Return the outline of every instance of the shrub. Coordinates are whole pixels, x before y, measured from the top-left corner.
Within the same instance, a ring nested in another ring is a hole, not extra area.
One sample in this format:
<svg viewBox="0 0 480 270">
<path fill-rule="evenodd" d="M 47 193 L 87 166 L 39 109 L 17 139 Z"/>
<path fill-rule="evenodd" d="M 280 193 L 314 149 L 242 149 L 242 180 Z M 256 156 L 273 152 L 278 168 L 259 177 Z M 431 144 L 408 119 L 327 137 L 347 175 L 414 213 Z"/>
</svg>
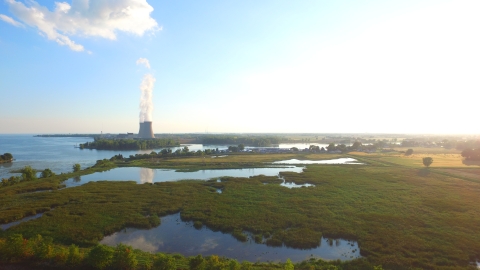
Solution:
<svg viewBox="0 0 480 270">
<path fill-rule="evenodd" d="M 50 176 L 55 176 L 55 173 L 53 172 L 48 168 L 47 168 L 43 170 L 41 174 L 41 177 L 43 178 L 52 177 Z"/>
<path fill-rule="evenodd" d="M 110 247 L 103 245 L 98 245 L 93 248 L 90 251 L 87 256 L 86 260 L 88 265 L 96 269 L 104 269 L 108 267 L 112 264 L 113 260 L 114 253 L 114 249 Z"/>
<path fill-rule="evenodd" d="M 30 243 L 32 246 L 33 255 L 38 259 L 43 260 L 52 258 L 54 255 L 53 243 L 53 239 L 49 237 L 44 238 L 40 235 L 36 235 L 36 237 L 32 239 L 30 239 Z"/>
<path fill-rule="evenodd" d="M 131 269 L 135 269 L 138 263 L 138 262 L 134 253 L 131 246 L 129 246 L 122 244 L 118 244 L 115 249 L 113 259 L 113 265 L 115 269 L 124 269 L 126 270 Z"/>
<path fill-rule="evenodd" d="M 25 166 L 21 171 L 22 175 L 22 179 L 25 181 L 35 180 L 37 178 L 36 176 L 36 172 L 33 168 L 29 166 Z"/>
<path fill-rule="evenodd" d="M 173 270 L 177 269 L 175 260 L 173 257 L 162 254 L 158 254 L 156 258 L 154 259 L 153 268 L 153 269 L 164 270 Z"/>
<path fill-rule="evenodd" d="M 206 269 L 205 267 L 206 265 L 205 260 L 201 255 L 197 255 L 197 256 L 190 259 L 189 264 L 191 270 L 201 270 Z"/>
<path fill-rule="evenodd" d="M 77 172 L 81 170 L 81 165 L 77 163 L 78 164 L 74 164 L 72 168 L 73 168 L 73 172 Z"/>
</svg>

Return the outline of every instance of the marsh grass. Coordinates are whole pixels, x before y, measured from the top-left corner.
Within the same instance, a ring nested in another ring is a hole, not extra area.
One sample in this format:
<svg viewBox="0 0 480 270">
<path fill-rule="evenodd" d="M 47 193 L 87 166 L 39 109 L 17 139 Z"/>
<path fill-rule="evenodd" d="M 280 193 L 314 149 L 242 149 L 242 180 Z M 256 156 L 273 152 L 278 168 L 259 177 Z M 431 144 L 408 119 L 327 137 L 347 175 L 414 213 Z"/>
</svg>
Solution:
<svg viewBox="0 0 480 270">
<path fill-rule="evenodd" d="M 91 182 L 82 186 L 49 192 L 29 193 L 16 192 L 20 187 L 4 187 L 5 195 L 0 198 L 0 220 L 9 222 L 42 211 L 46 212 L 41 218 L 24 223 L 0 233 L 0 237 L 6 237 L 14 233 L 20 233 L 28 237 L 41 234 L 65 245 L 76 244 L 82 247 L 89 247 L 99 242 L 104 236 L 128 227 L 147 228 L 157 226 L 158 220 L 152 217 L 180 212 L 182 220 L 191 221 L 214 230 L 230 233 L 241 239 L 246 231 L 270 245 L 285 245 L 298 248 L 312 248 L 319 244 L 322 236 L 329 238 L 341 238 L 358 241 L 361 255 L 366 257 L 369 264 L 382 265 L 386 268 L 414 268 L 441 269 L 468 268 L 470 262 L 480 257 L 480 210 L 477 205 L 480 194 L 480 184 L 431 168 L 425 173 L 421 167 L 402 165 L 382 159 L 382 154 L 357 156 L 369 165 L 307 165 L 303 173 L 281 172 L 287 182 L 315 184 L 315 187 L 288 189 L 277 184 L 282 181 L 275 177 L 258 176 L 249 178 L 223 177 L 221 182 L 213 181 L 184 181 L 149 184 L 107 181 Z M 300 156 L 283 156 L 267 157 L 252 155 L 252 162 L 263 162 L 268 159 L 298 158 Z M 232 164 L 245 162 L 243 155 L 225 161 Z M 195 168 L 198 164 L 189 159 L 185 163 L 185 168 Z M 181 167 L 181 159 L 175 159 L 175 166 Z M 211 191 L 218 188 L 222 189 L 222 195 Z M 321 159 L 327 155 L 317 155 Z"/>
</svg>

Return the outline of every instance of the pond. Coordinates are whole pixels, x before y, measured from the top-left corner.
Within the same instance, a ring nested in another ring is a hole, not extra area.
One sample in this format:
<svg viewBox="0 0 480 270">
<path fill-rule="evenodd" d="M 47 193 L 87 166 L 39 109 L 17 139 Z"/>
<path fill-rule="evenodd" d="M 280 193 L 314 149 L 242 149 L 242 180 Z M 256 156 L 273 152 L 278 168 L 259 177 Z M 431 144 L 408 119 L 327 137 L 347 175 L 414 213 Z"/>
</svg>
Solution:
<svg viewBox="0 0 480 270">
<path fill-rule="evenodd" d="M 118 168 L 103 172 L 99 172 L 88 175 L 68 179 L 63 183 L 68 187 L 79 186 L 91 181 L 107 180 L 114 181 L 135 181 L 140 184 L 145 183 L 175 181 L 187 179 L 205 180 L 227 176 L 236 177 L 247 177 L 259 175 L 272 176 L 278 176 L 280 172 L 295 172 L 300 173 L 303 171 L 303 167 L 296 167 L 292 166 L 290 167 L 256 168 L 240 169 L 201 170 L 193 172 L 178 172 L 174 170 L 162 169 L 155 169 L 134 167 Z"/>
<path fill-rule="evenodd" d="M 338 159 L 322 160 L 302 160 L 294 159 L 278 161 L 273 162 L 273 164 L 296 164 L 294 165 L 303 164 L 365 164 L 363 163 L 359 163 L 356 159 L 350 158 L 336 158 Z"/>
<path fill-rule="evenodd" d="M 312 258 L 320 258 L 328 260 L 348 260 L 361 257 L 358 245 L 355 241 L 351 241 L 340 239 L 330 239 L 322 238 L 317 248 L 309 249 L 297 249 L 285 247 L 271 247 L 264 244 L 257 244 L 251 238 L 246 242 L 241 242 L 235 239 L 232 235 L 219 232 L 215 232 L 205 227 L 199 229 L 195 229 L 192 222 L 183 222 L 180 218 L 180 213 L 167 216 L 161 218 L 161 225 L 153 229 L 145 230 L 128 228 L 123 231 L 115 233 L 104 238 L 100 243 L 112 246 L 123 243 L 142 250 L 150 252 L 179 253 L 185 256 L 195 256 L 199 254 L 203 256 L 216 255 L 234 258 L 240 261 L 246 260 L 254 262 L 259 261 L 263 262 L 270 261 L 284 261 L 289 257 L 294 263 Z"/>
</svg>

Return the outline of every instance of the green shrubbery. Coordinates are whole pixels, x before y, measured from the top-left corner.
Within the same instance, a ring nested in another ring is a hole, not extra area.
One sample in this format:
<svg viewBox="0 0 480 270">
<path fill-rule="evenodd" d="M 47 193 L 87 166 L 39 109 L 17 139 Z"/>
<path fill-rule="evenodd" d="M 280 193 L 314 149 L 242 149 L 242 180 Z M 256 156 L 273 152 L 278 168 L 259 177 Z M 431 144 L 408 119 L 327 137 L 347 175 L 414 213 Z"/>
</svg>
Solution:
<svg viewBox="0 0 480 270">
<path fill-rule="evenodd" d="M 2 155 L 0 155 L 0 163 L 11 162 L 13 159 L 13 155 L 10 153 L 5 153 Z"/>
</svg>

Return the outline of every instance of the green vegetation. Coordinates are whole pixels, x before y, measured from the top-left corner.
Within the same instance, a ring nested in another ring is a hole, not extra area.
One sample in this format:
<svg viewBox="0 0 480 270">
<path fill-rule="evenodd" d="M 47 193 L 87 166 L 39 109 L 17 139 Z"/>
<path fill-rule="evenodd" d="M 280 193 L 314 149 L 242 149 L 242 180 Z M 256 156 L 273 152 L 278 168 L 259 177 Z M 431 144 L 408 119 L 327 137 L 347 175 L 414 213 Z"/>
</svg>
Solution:
<svg viewBox="0 0 480 270">
<path fill-rule="evenodd" d="M 424 157 L 422 160 L 424 165 L 427 167 L 429 167 L 433 162 L 433 158 L 429 157 Z"/>
<path fill-rule="evenodd" d="M 5 163 L 14 161 L 13 160 L 13 155 L 10 153 L 5 153 L 2 155 L 0 155 L 0 163 Z"/>
<path fill-rule="evenodd" d="M 464 156 L 467 160 L 478 161 L 480 160 L 480 148 L 476 148 L 478 149 L 465 149 L 461 154 L 463 158 Z"/>
<path fill-rule="evenodd" d="M 17 234 L 33 240 L 38 233 L 45 239 L 51 239 L 52 243 L 68 249 L 64 254 L 73 254 L 70 261 L 78 263 L 95 261 L 98 269 L 115 264 L 114 259 L 126 267 L 134 265 L 143 269 L 146 262 L 171 268 L 194 269 L 222 264 L 221 269 L 231 266 L 258 269 L 287 268 L 291 264 L 242 264 L 214 256 L 204 258 L 199 256 L 188 259 L 178 256 L 153 254 L 148 255 L 124 246 L 118 249 L 97 246 L 99 240 L 109 234 L 127 227 L 150 228 L 160 224 L 159 216 L 180 212 L 183 221 L 193 221 L 196 228 L 204 226 L 234 235 L 238 239 L 243 238 L 243 230 L 252 233 L 257 241 L 273 246 L 283 244 L 291 247 L 308 248 L 317 246 L 321 237 L 350 239 L 358 242 L 363 259 L 342 263 L 313 260 L 295 264 L 295 269 L 360 269 L 373 269 L 373 265 L 381 265 L 386 269 L 422 268 L 427 269 L 473 269 L 469 263 L 480 257 L 480 210 L 477 202 L 480 195 L 480 182 L 477 168 L 449 167 L 443 164 L 455 164 L 453 158 L 461 159 L 459 152 L 441 152 L 437 150 L 414 148 L 415 155 L 407 156 L 398 152 L 369 154 L 357 152 L 349 154 L 368 165 L 308 165 L 303 173 L 281 173 L 286 181 L 298 184 L 311 183 L 316 187 L 290 189 L 277 185 L 282 181 L 276 177 L 259 176 L 248 178 L 225 177 L 220 181 L 184 181 L 149 184 L 106 181 L 92 182 L 78 187 L 39 193 L 25 193 L 33 186 L 59 184 L 60 175 L 23 182 L 15 185 L 2 187 L 0 201 L 0 223 L 5 223 L 38 213 L 45 212 L 41 218 L 26 222 L 0 233 L 0 238 L 4 243 Z M 98 169 L 120 166 L 141 166 L 184 169 L 217 168 L 267 162 L 284 159 L 318 159 L 335 158 L 339 155 L 304 153 L 274 154 L 239 154 L 221 158 L 209 158 L 207 163 L 201 156 L 181 157 L 160 157 L 132 160 L 114 158 L 97 162 L 96 167 L 80 171 L 78 175 Z M 90 259 L 90 249 L 104 249 L 106 261 Z M 435 158 L 435 167 L 422 169 L 422 156 Z M 211 191 L 218 188 L 222 190 L 222 195 Z M 125 259 L 128 254 L 135 254 L 135 258 Z M 42 254 L 49 254 L 46 248 Z"/>
<path fill-rule="evenodd" d="M 73 172 L 77 172 L 81 170 L 81 165 L 77 163 L 78 164 L 75 164 L 72 166 Z"/>
<path fill-rule="evenodd" d="M 171 139 L 115 139 L 95 138 L 93 142 L 87 142 L 78 146 L 82 149 L 87 148 L 87 149 L 110 150 L 137 150 L 154 149 L 158 148 L 179 146 L 178 142 Z"/>
<path fill-rule="evenodd" d="M 296 264 L 287 259 L 285 263 L 278 262 L 274 263 L 253 263 L 245 261 L 240 263 L 236 260 L 220 257 L 215 255 L 204 257 L 200 255 L 191 257 L 187 257 L 177 254 L 150 253 L 135 249 L 128 245 L 120 244 L 115 247 L 111 247 L 103 245 L 96 245 L 90 248 L 80 248 L 74 245 L 67 246 L 55 244 L 52 239 L 37 235 L 27 240 L 20 234 L 14 234 L 4 239 L 0 239 L 0 264 L 8 268 L 9 264 L 14 269 L 116 269 L 160 269 L 165 270 L 188 269 L 203 269 L 207 270 L 218 269 L 249 269 L 253 270 L 266 269 L 333 269 L 377 269 L 364 259 L 358 259 L 346 262 L 336 261 L 326 261 L 319 259 L 312 259 Z"/>
<path fill-rule="evenodd" d="M 200 139 L 202 143 L 208 145 L 213 145 L 217 144 L 222 145 L 238 145 L 240 144 L 248 146 L 254 146 L 261 147 L 270 146 L 273 144 L 278 144 L 285 139 L 279 136 L 265 136 L 257 135 L 259 136 L 247 135 L 211 135 L 207 136 L 204 136 Z"/>
<path fill-rule="evenodd" d="M 1 192 L 17 194 L 37 191 L 52 190 L 58 189 L 62 187 L 61 182 L 73 177 L 78 177 L 82 175 L 108 170 L 116 167 L 116 164 L 109 160 L 103 159 L 105 160 L 98 160 L 94 166 L 86 169 L 75 172 L 57 175 L 48 168 L 42 171 L 40 180 L 36 176 L 36 171 L 29 166 L 26 166 L 19 171 L 23 175 L 20 177 L 16 176 L 12 176 L 8 179 L 4 178 L 1 181 L 0 188 Z M 12 187 L 7 189 L 6 187 Z M 2 216 L 0 211 L 0 217 Z M 0 223 L 2 223 L 1 218 Z"/>
</svg>

